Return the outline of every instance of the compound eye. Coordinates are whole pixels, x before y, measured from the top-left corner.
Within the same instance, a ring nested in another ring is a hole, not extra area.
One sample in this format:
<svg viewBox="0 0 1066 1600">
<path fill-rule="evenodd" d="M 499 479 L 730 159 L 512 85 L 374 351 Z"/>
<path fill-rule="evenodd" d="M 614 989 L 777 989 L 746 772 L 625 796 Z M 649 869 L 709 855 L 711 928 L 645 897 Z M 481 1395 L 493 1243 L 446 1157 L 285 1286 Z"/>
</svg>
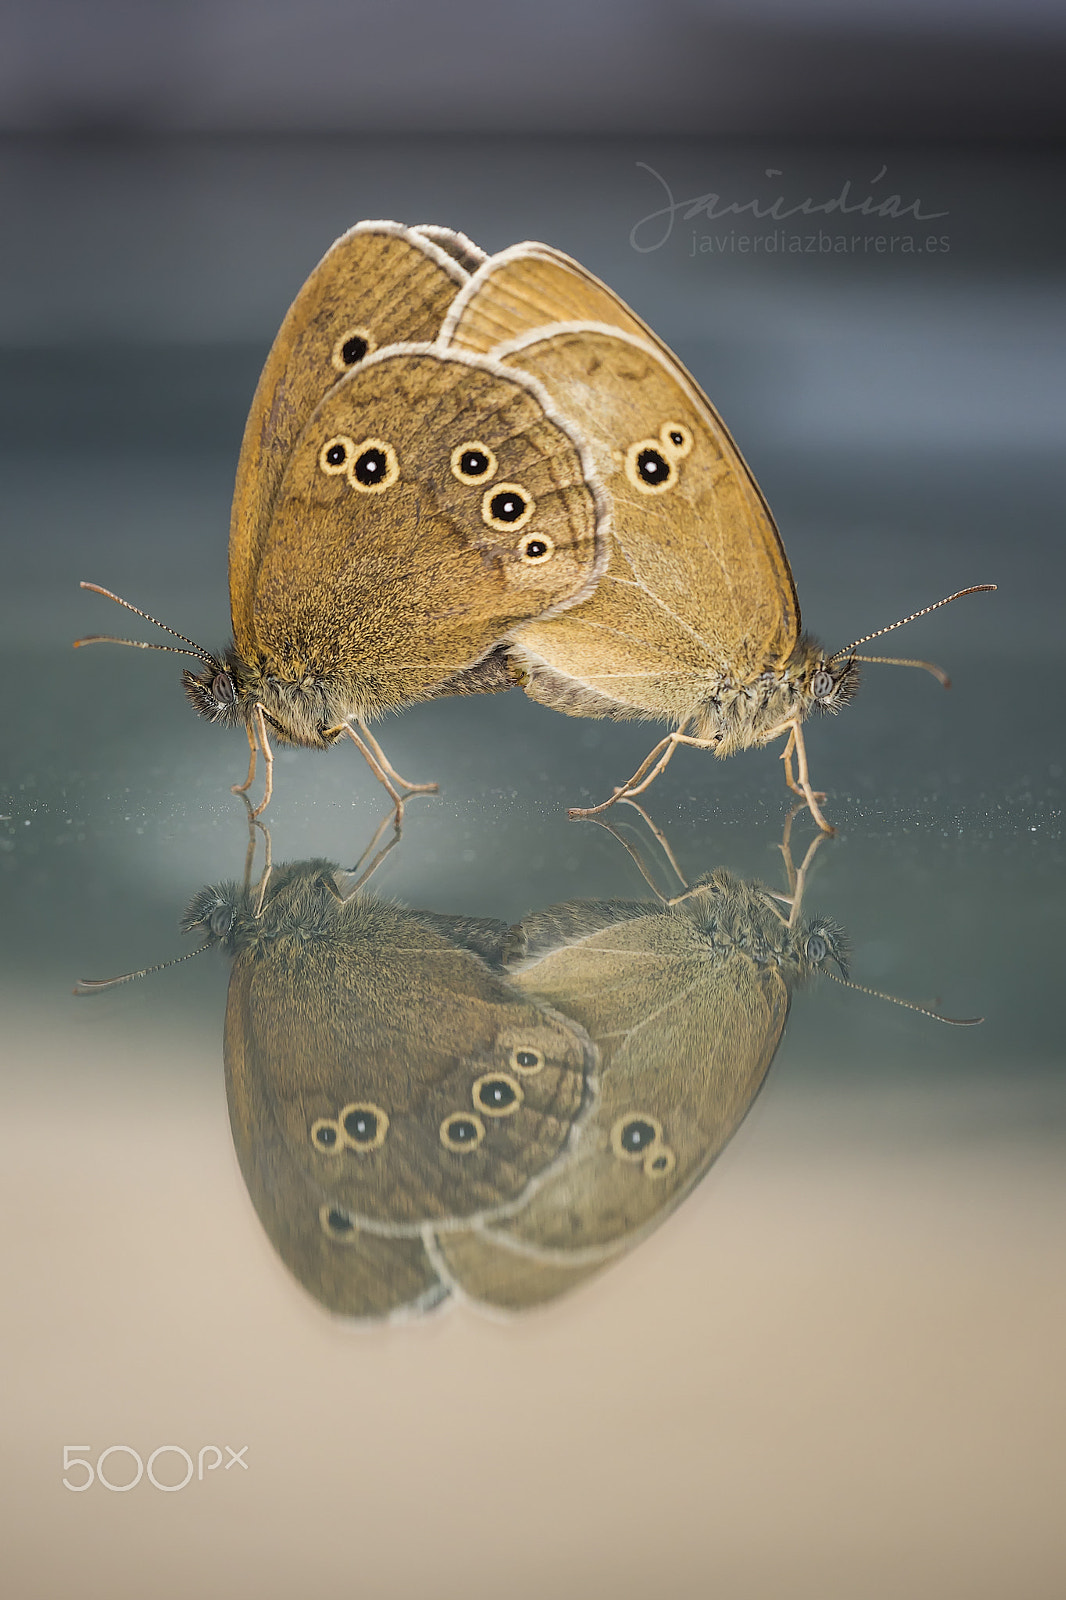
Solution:
<svg viewBox="0 0 1066 1600">
<path fill-rule="evenodd" d="M 811 690 L 814 697 L 820 701 L 830 697 L 834 688 L 833 678 L 828 671 L 821 669 L 814 674 L 811 684 Z"/>
<path fill-rule="evenodd" d="M 829 954 L 829 943 L 821 933 L 815 932 L 808 936 L 805 947 L 805 953 L 808 959 L 814 964 L 819 964 L 825 960 Z"/>
<path fill-rule="evenodd" d="M 211 691 L 216 700 L 221 704 L 228 705 L 234 704 L 237 698 L 235 686 L 231 677 L 226 671 L 217 674 L 211 683 Z"/>
</svg>

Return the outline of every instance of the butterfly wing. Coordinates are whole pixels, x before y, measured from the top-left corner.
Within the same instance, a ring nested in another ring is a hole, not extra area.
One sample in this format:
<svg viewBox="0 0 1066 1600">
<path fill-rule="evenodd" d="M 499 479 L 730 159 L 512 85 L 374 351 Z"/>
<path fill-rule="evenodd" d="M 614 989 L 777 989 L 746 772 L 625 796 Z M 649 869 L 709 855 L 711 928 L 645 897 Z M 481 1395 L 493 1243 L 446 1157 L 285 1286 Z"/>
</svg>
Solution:
<svg viewBox="0 0 1066 1600">
<path fill-rule="evenodd" d="M 328 1199 L 334 1232 L 349 1240 L 354 1232 L 415 1241 L 427 1219 L 446 1227 L 455 1220 L 493 1214 L 518 1202 L 532 1182 L 558 1159 L 591 1098 L 595 1052 L 583 1030 L 498 976 L 469 948 L 454 944 L 416 914 L 368 897 L 341 904 L 324 889 L 318 907 L 303 900 L 299 927 L 262 939 L 236 957 L 229 1026 L 245 1079 L 258 1081 L 243 1097 L 255 1110 L 257 1137 L 281 1153 L 308 1193 Z"/>
<path fill-rule="evenodd" d="M 553 929 L 549 953 L 529 961 L 515 978 L 516 985 L 582 1022 L 601 1052 L 598 1094 L 566 1160 L 545 1179 L 518 1213 L 437 1239 L 443 1274 L 473 1297 L 513 1308 L 549 1299 L 589 1277 L 660 1224 L 695 1185 L 738 1127 L 765 1077 L 783 1031 L 789 992 L 775 965 L 759 967 L 741 948 L 717 948 L 687 914 L 646 907 L 644 914 L 616 920 L 608 905 L 577 904 L 531 918 L 530 947 L 534 953 Z M 568 921 L 576 933 L 570 945 L 557 944 L 554 933 Z"/>
<path fill-rule="evenodd" d="M 484 255 L 469 240 L 447 229 L 428 226 L 411 229 L 392 222 L 361 222 L 338 239 L 304 284 L 286 316 L 263 369 L 249 413 L 239 459 L 232 510 L 229 557 L 232 618 L 237 647 L 244 652 L 251 640 L 252 581 L 278 487 L 293 446 L 321 396 L 357 361 L 388 343 L 434 339 L 452 298 Z"/>
<path fill-rule="evenodd" d="M 515 623 L 580 601 L 594 586 L 606 551 L 604 495 L 582 449 L 534 380 L 482 357 L 446 353 L 435 346 L 396 346 L 368 357 L 321 399 L 292 450 L 260 549 L 251 589 L 251 658 L 269 662 L 286 677 L 336 677 L 350 684 L 351 708 L 365 714 L 425 697 L 454 673 L 479 661 Z"/>
<path fill-rule="evenodd" d="M 526 691 L 574 714 L 667 716 L 683 721 L 723 679 L 746 682 L 787 660 L 799 635 L 799 609 L 791 572 L 771 514 L 744 459 L 711 404 L 677 360 L 613 293 L 569 259 L 542 246 L 524 246 L 488 261 L 456 297 L 441 335 L 455 347 L 480 349 L 491 337 L 495 359 L 538 377 L 561 412 L 580 426 L 611 502 L 612 524 L 608 569 L 593 597 L 560 618 L 533 622 L 517 629 L 518 657 L 531 676 Z"/>
</svg>

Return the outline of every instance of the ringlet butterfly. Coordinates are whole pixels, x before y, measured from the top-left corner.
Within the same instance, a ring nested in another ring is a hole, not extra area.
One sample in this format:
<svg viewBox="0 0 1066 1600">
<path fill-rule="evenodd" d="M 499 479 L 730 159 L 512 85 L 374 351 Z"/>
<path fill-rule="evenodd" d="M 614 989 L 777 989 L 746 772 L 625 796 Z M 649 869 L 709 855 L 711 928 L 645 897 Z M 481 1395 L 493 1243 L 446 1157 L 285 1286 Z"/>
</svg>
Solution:
<svg viewBox="0 0 1066 1600">
<path fill-rule="evenodd" d="M 672 899 L 569 901 L 525 918 L 512 932 L 504 963 L 515 984 L 584 1026 L 600 1053 L 597 1096 L 565 1159 L 545 1177 L 518 1211 L 440 1236 L 436 1244 L 447 1273 L 473 1298 L 513 1311 L 548 1301 L 597 1273 L 655 1229 L 690 1193 L 735 1133 L 762 1085 L 781 1040 L 794 987 L 823 972 L 848 986 L 891 999 L 847 980 L 847 944 L 840 929 L 826 918 L 800 919 L 809 864 L 824 835 L 816 835 L 800 868 L 793 867 L 790 845 L 792 811 L 782 845 L 790 885 L 786 895 L 718 868 Z M 896 1002 L 945 1022 L 960 1022 L 906 1001 Z"/>
<path fill-rule="evenodd" d="M 351 1317 L 426 1309 L 445 1294 L 423 1237 L 513 1210 L 561 1157 L 594 1096 L 596 1052 L 583 1028 L 492 971 L 507 930 L 501 922 L 404 909 L 353 887 L 354 877 L 326 860 L 307 860 L 274 868 L 264 895 L 232 883 L 204 889 L 193 900 L 182 924 L 224 947 L 233 958 L 226 1011 L 224 1056 L 231 1127 L 242 1174 L 265 1230 L 290 1271 L 326 1306 Z"/>
<path fill-rule="evenodd" d="M 356 743 L 402 815 L 403 793 L 434 788 L 400 779 L 367 729 L 367 719 L 421 699 L 505 688 L 511 680 L 498 643 L 514 624 L 579 602 L 591 593 L 606 555 L 604 496 L 583 447 L 535 379 L 490 358 L 433 344 L 448 306 L 484 255 L 464 236 L 439 227 L 365 221 L 338 239 L 301 289 L 277 335 L 255 393 L 239 458 L 231 519 L 229 566 L 233 643 L 216 655 L 160 623 L 182 647 L 113 641 L 197 656 L 203 666 L 182 676 L 194 709 L 212 721 L 245 726 L 250 746 L 249 772 L 238 793 L 251 787 L 259 749 L 266 761 L 265 808 L 272 790 L 271 735 L 283 742 L 324 749 L 346 735 Z M 154 622 L 153 618 L 95 584 L 84 584 Z"/>
<path fill-rule="evenodd" d="M 451 349 L 490 354 L 501 366 L 537 377 L 562 413 L 580 428 L 612 502 L 608 568 L 591 597 L 562 615 L 529 620 L 514 629 L 511 666 L 528 696 L 573 716 L 672 721 L 674 726 L 628 781 L 600 806 L 570 810 L 573 816 L 590 815 L 647 788 L 682 744 L 711 749 L 719 757 L 784 736 L 785 781 L 804 798 L 819 827 L 831 833 L 809 778 L 801 724 L 813 709 L 839 711 L 857 687 L 859 660 L 925 667 L 947 687 L 947 675 L 929 662 L 859 655 L 858 647 L 961 596 L 996 585 L 974 585 L 831 653 L 801 629 L 799 605 L 787 557 L 767 503 L 722 420 L 679 360 L 614 292 L 570 258 L 544 244 L 524 242 L 486 260 L 455 297 L 444 320 L 440 341 Z"/>
</svg>

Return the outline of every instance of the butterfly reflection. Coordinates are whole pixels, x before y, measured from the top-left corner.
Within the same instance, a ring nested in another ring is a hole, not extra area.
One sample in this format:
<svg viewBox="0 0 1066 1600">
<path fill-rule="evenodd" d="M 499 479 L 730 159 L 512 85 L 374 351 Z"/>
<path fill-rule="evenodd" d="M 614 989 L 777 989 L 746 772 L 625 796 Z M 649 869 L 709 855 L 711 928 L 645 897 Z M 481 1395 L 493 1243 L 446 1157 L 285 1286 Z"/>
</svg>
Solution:
<svg viewBox="0 0 1066 1600">
<path fill-rule="evenodd" d="M 760 1088 L 781 1038 L 795 982 L 843 956 L 840 932 L 828 922 L 799 920 L 803 878 L 790 861 L 787 895 L 717 869 L 674 899 L 572 900 L 532 914 L 517 924 L 403 908 L 361 887 L 356 876 L 321 858 L 277 867 L 255 887 L 228 884 L 199 891 L 184 922 L 233 956 L 225 1025 L 226 1082 L 234 1142 L 252 1202 L 274 1246 L 292 1273 L 325 1307 L 350 1317 L 421 1314 L 455 1292 L 493 1306 L 515 1310 L 550 1300 L 590 1276 L 647 1234 L 686 1196 L 732 1136 Z"/>
</svg>

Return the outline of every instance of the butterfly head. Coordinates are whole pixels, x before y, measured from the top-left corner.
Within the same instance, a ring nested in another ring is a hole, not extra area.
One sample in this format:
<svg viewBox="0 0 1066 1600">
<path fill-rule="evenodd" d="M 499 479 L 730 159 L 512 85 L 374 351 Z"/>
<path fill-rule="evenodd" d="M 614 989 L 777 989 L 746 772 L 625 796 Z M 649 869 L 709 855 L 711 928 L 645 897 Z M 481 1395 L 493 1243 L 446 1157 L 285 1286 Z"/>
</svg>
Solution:
<svg viewBox="0 0 1066 1600">
<path fill-rule="evenodd" d="M 815 709 L 824 712 L 836 713 L 851 699 L 859 686 L 860 670 L 854 657 L 844 656 L 830 657 L 816 641 L 805 638 L 801 641 L 795 681 L 797 697 L 802 703 L 804 715 Z"/>
<path fill-rule="evenodd" d="M 218 657 L 206 657 L 201 671 L 186 669 L 182 675 L 186 696 L 197 712 L 210 721 L 228 726 L 249 725 L 259 707 L 273 736 L 285 743 L 321 749 L 331 747 L 343 733 L 343 726 L 353 708 L 348 686 L 333 678 L 317 676 L 300 666 L 248 663 L 232 645 Z"/>
</svg>

